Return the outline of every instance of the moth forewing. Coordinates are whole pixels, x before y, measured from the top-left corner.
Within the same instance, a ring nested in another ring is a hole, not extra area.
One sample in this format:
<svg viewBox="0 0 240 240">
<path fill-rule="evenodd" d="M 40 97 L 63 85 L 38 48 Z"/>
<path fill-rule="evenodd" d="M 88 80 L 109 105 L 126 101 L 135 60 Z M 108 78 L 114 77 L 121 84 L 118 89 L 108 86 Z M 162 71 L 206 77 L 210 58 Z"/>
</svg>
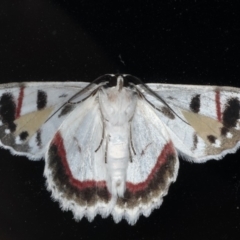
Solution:
<svg viewBox="0 0 240 240">
<path fill-rule="evenodd" d="M 0 143 L 4 148 L 8 148 L 13 154 L 24 155 L 34 160 L 41 159 L 46 151 L 46 147 L 53 136 L 57 129 L 67 116 L 74 108 L 68 109 L 68 111 L 61 111 L 58 115 L 54 116 L 52 114 L 61 106 L 66 103 L 69 97 L 75 94 L 85 87 L 87 83 L 75 83 L 71 82 L 61 83 L 56 83 L 52 82 L 46 83 L 33 82 L 31 83 L 22 83 L 2 84 L 0 88 L 0 119 L 1 123 L 0 130 L 0 137 L 1 141 Z M 49 117 L 51 117 L 51 121 L 47 121 Z"/>
</svg>

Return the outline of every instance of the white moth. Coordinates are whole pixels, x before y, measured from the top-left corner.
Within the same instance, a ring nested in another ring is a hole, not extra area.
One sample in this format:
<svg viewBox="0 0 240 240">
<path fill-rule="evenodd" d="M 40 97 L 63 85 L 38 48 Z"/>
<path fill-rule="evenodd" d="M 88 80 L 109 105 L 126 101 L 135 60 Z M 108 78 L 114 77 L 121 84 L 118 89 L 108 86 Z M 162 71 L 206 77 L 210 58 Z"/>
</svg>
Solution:
<svg viewBox="0 0 240 240">
<path fill-rule="evenodd" d="M 221 159 L 228 153 L 234 153 L 239 146 L 240 136 L 239 112 L 240 108 L 240 89 L 232 87 L 200 86 L 161 84 L 131 84 L 124 86 L 126 80 L 137 79 L 130 75 L 103 75 L 101 84 L 79 82 L 39 83 L 41 82 L 4 84 L 0 85 L 0 145 L 15 155 L 23 155 L 33 160 L 39 160 L 45 157 L 45 167 L 44 174 L 46 178 L 48 190 L 52 193 L 52 197 L 60 203 L 61 209 L 72 211 L 75 219 L 79 220 L 85 216 L 91 222 L 98 213 L 104 218 L 111 214 L 116 223 L 125 218 L 129 224 L 135 224 L 140 215 L 149 216 L 154 209 L 159 207 L 168 191 L 170 184 L 176 180 L 179 165 L 178 154 L 190 161 L 200 163 L 212 159 Z M 106 87 L 108 78 L 118 80 L 114 87 Z"/>
</svg>

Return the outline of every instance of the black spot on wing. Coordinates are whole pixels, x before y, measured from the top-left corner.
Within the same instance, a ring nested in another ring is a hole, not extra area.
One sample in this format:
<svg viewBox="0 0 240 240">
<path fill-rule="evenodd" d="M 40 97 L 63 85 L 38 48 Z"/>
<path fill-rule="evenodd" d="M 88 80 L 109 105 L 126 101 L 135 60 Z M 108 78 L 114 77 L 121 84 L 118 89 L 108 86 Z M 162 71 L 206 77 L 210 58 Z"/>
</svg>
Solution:
<svg viewBox="0 0 240 240">
<path fill-rule="evenodd" d="M 215 143 L 217 138 L 216 137 L 212 135 L 208 135 L 207 138 L 208 139 L 210 143 L 214 144 Z"/>
<path fill-rule="evenodd" d="M 24 131 L 20 133 L 19 136 L 22 141 L 26 140 L 29 135 L 27 131 Z"/>
<path fill-rule="evenodd" d="M 38 148 L 39 147 L 41 147 L 42 143 L 41 134 L 41 130 L 38 130 L 36 136 L 36 140 Z"/>
<path fill-rule="evenodd" d="M 169 108 L 164 106 L 164 107 L 161 108 L 161 112 L 167 117 L 170 119 L 175 119 L 175 115 L 173 113 Z"/>
<path fill-rule="evenodd" d="M 16 144 L 16 137 L 14 133 L 6 134 L 5 131 L 6 130 L 5 126 L 0 126 L 0 138 L 3 145 L 8 146 L 16 151 L 21 152 L 29 152 L 30 148 L 27 142 L 23 142 L 20 144 Z"/>
<path fill-rule="evenodd" d="M 64 98 L 68 96 L 67 94 L 63 94 L 58 97 L 60 98 Z"/>
<path fill-rule="evenodd" d="M 191 100 L 190 105 L 191 106 L 189 106 L 192 112 L 197 113 L 199 112 L 200 108 L 200 94 L 195 95 Z"/>
<path fill-rule="evenodd" d="M 11 132 L 14 132 L 16 128 L 16 126 L 14 122 L 15 118 L 16 108 L 16 104 L 15 104 L 13 95 L 10 93 L 5 93 L 1 96 L 0 101 L 0 116 L 3 123 L 3 124 L 7 124 Z"/>
<path fill-rule="evenodd" d="M 64 106 L 58 116 L 59 117 L 61 117 L 65 115 L 70 113 L 75 107 L 73 104 L 68 104 Z"/>
<path fill-rule="evenodd" d="M 193 149 L 194 151 L 197 147 L 198 141 L 198 137 L 196 133 L 194 133 L 193 138 Z"/>
<path fill-rule="evenodd" d="M 47 101 L 47 96 L 46 92 L 42 91 L 43 90 L 38 90 L 37 97 L 37 109 L 40 110 L 46 107 Z"/>
<path fill-rule="evenodd" d="M 226 102 L 225 108 L 223 112 L 223 118 L 222 116 L 223 124 L 226 128 L 231 128 L 236 126 L 237 122 L 237 121 L 240 117 L 239 113 L 240 109 L 240 103 L 238 99 L 239 98 L 230 98 L 232 99 L 228 99 L 227 104 Z"/>
</svg>

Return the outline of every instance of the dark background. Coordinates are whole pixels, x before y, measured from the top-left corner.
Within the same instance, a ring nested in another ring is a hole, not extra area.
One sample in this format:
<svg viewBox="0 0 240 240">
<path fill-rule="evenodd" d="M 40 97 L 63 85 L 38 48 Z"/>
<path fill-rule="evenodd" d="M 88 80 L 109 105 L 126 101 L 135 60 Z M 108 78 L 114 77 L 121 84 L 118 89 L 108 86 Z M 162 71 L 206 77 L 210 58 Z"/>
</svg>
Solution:
<svg viewBox="0 0 240 240">
<path fill-rule="evenodd" d="M 140 1 L 124 0 L 120 1 L 46 0 L 1 0 L 0 5 L 0 82 L 43 81 L 91 81 L 105 73 L 129 73 L 137 76 L 145 82 L 218 85 L 228 85 L 240 87 L 239 45 L 240 41 L 239 10 L 236 1 Z M 135 226 L 129 226 L 125 220 L 116 225 L 111 218 L 103 219 L 98 216 L 91 224 L 85 219 L 77 223 L 73 220 L 71 212 L 62 212 L 57 203 L 52 201 L 45 187 L 45 180 L 43 176 L 44 161 L 36 162 L 30 161 L 26 158 L 13 156 L 6 150 L 0 150 L 0 240 L 51 239 L 174 239 L 208 239 L 240 239 L 240 152 L 229 155 L 220 161 L 210 161 L 204 164 L 191 164 L 181 159 L 178 179 L 171 187 L 160 209 L 156 210 L 147 218 L 141 217 Z"/>
</svg>

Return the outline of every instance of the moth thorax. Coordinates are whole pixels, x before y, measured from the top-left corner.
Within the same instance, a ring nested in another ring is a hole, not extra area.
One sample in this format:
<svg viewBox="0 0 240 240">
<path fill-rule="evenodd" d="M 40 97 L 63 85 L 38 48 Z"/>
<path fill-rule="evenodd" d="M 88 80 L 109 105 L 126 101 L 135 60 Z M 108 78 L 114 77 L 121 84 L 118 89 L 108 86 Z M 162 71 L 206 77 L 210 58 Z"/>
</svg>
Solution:
<svg viewBox="0 0 240 240">
<path fill-rule="evenodd" d="M 113 196 L 116 196 L 123 197 L 125 191 L 126 185 L 126 174 L 128 163 L 128 158 L 124 157 L 126 158 L 109 158 L 107 164 L 107 168 L 108 176 L 107 183 L 108 189 Z"/>
<path fill-rule="evenodd" d="M 103 116 L 106 120 L 114 125 L 122 125 L 125 123 L 129 122 L 133 115 L 136 107 L 136 101 L 137 99 L 135 95 L 130 91 L 124 88 L 122 88 L 120 92 L 118 88 L 111 88 L 101 93 L 100 92 L 99 100 L 101 111 Z"/>
</svg>

